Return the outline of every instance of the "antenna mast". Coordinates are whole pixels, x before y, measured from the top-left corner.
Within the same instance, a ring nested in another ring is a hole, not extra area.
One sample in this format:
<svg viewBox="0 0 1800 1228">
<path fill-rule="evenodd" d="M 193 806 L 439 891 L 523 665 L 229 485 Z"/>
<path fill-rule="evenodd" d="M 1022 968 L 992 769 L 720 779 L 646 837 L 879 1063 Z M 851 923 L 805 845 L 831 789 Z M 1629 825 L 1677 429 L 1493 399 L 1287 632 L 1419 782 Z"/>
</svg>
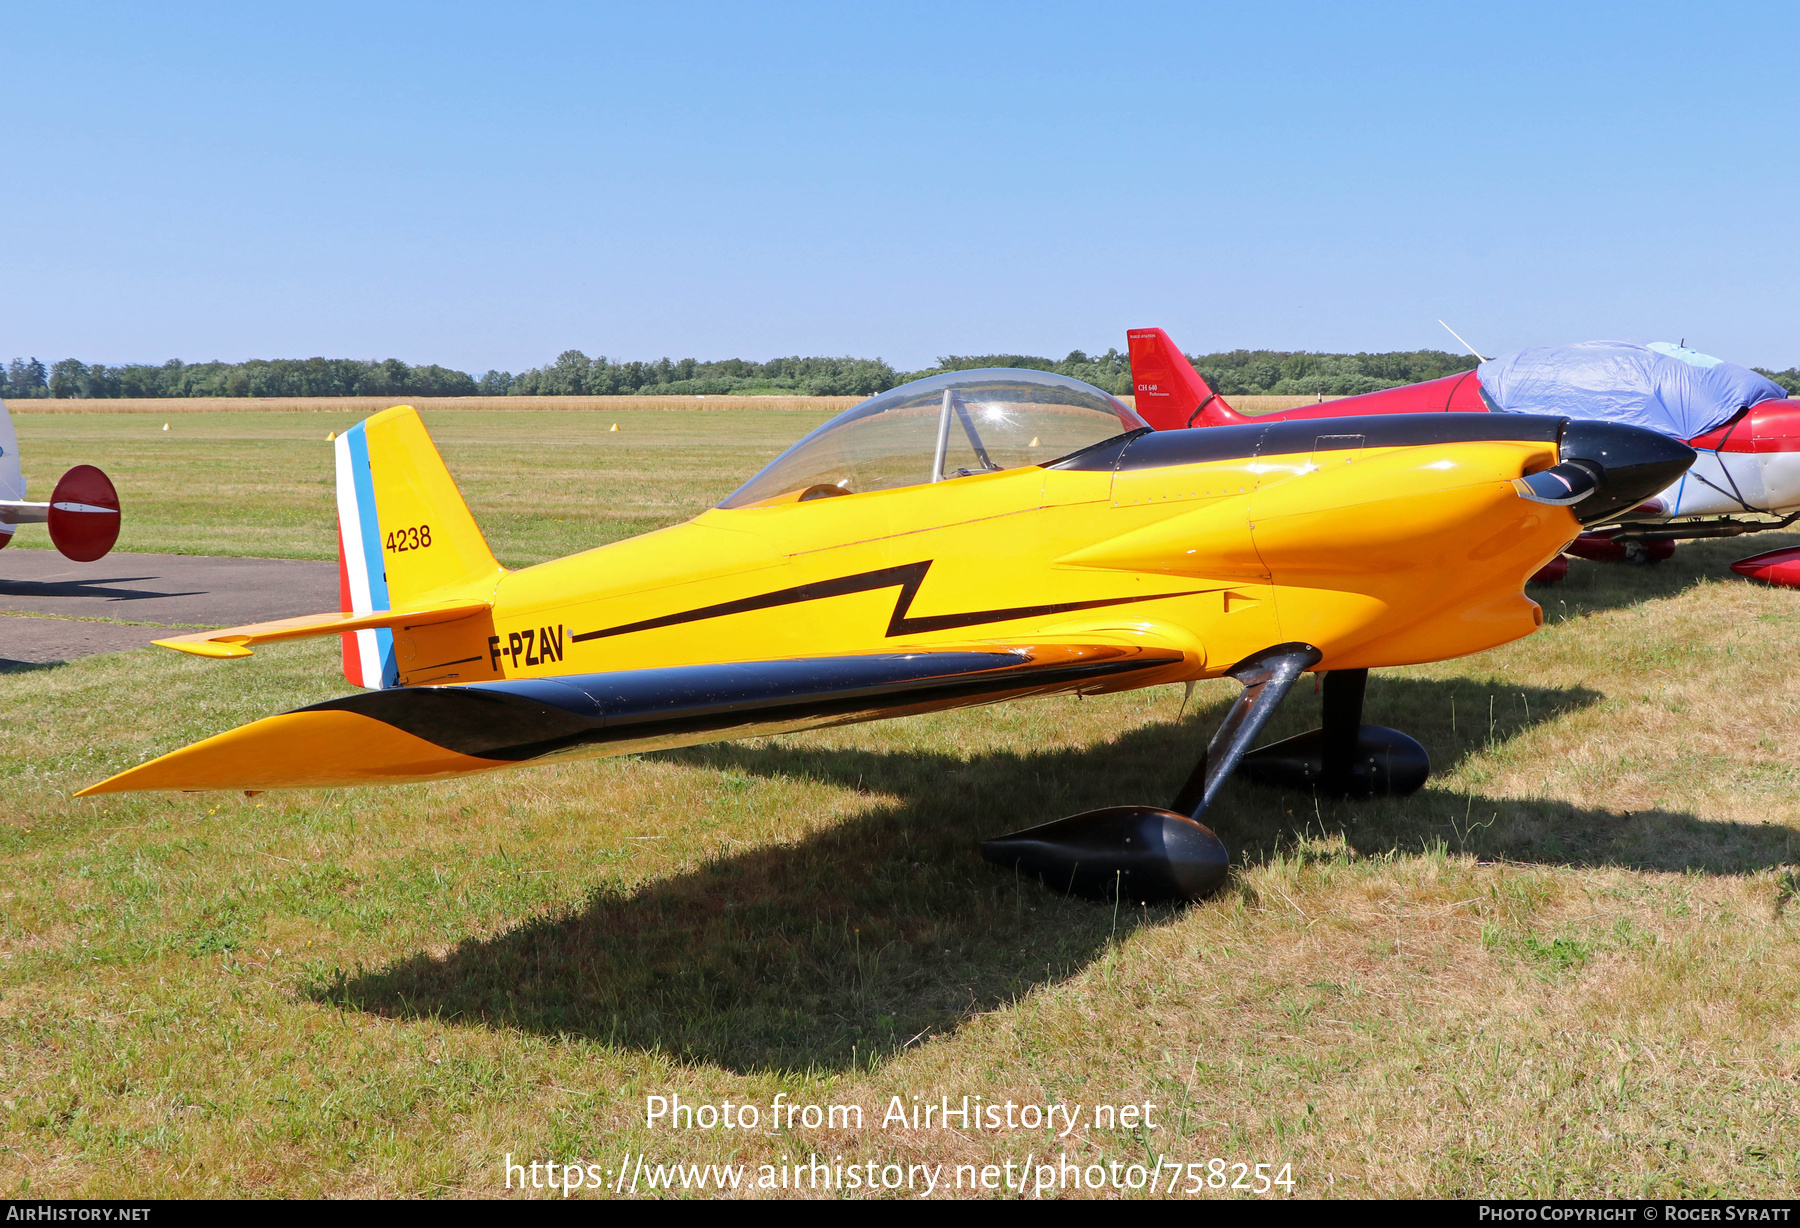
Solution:
<svg viewBox="0 0 1800 1228">
<path fill-rule="evenodd" d="M 1441 319 L 1437 321 L 1460 343 L 1473 355 L 1479 360 L 1484 362 L 1488 361 L 1477 351 L 1451 327 Z"/>
</svg>

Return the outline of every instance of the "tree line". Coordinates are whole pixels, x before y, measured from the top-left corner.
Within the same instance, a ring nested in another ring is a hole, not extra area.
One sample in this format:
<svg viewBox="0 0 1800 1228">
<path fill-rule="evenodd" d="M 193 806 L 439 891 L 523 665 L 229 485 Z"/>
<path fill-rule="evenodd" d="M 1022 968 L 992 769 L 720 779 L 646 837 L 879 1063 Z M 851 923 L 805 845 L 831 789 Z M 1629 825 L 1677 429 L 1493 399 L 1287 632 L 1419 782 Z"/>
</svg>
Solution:
<svg viewBox="0 0 1800 1228">
<path fill-rule="evenodd" d="M 693 359 L 672 360 L 664 358 L 654 362 L 616 361 L 603 357 L 590 359 L 580 350 L 568 350 L 550 364 L 517 374 L 491 369 L 475 383 L 484 395 L 739 395 L 768 394 L 869 396 L 905 381 L 882 359 L 785 357 L 761 363 L 738 359 L 704 362 Z"/>
<path fill-rule="evenodd" d="M 252 360 L 241 363 L 216 362 L 189 364 L 174 359 L 162 364 L 88 364 L 70 358 L 47 367 L 34 358 L 14 360 L 5 368 L 0 397 L 17 398 L 45 397 L 91 399 L 189 397 L 320 397 L 366 395 L 458 396 L 475 394 L 475 382 L 468 374 L 436 365 L 412 366 L 397 360 L 373 361 L 314 358 L 302 360 Z"/>
<path fill-rule="evenodd" d="M 1121 396 L 1132 392 L 1128 356 L 1115 348 L 1095 357 L 1076 349 L 1060 360 L 1019 354 L 950 355 L 923 371 L 899 372 L 880 358 L 785 357 L 761 363 L 738 359 L 704 362 L 697 360 L 618 361 L 569 349 L 549 364 L 518 373 L 490 370 L 480 377 L 434 364 L 413 366 L 394 359 L 371 361 L 346 359 L 254 360 L 238 363 L 88 364 L 69 358 L 46 367 L 39 359 L 14 358 L 0 373 L 0 398 L 77 398 L 410 396 L 429 397 L 536 395 L 732 395 L 766 394 L 868 396 L 931 374 L 987 367 L 1021 367 L 1050 371 L 1079 379 Z M 1464 372 L 1476 366 L 1474 357 L 1435 350 L 1353 354 L 1298 351 L 1238 350 L 1189 356 L 1211 387 L 1225 395 L 1353 395 Z M 1800 395 L 1800 367 L 1779 371 L 1754 368 L 1795 395 Z"/>
<path fill-rule="evenodd" d="M 1213 390 L 1225 395 L 1350 395 L 1413 383 L 1473 369 L 1475 359 L 1434 350 L 1403 352 L 1342 354 L 1301 351 L 1237 350 L 1187 356 Z M 1128 354 L 1110 348 L 1104 355 L 1091 356 L 1077 349 L 1061 360 L 1012 354 L 943 357 L 934 369 L 906 374 L 907 380 L 950 370 L 1005 366 L 1042 369 L 1077 378 L 1120 396 L 1132 393 Z"/>
</svg>

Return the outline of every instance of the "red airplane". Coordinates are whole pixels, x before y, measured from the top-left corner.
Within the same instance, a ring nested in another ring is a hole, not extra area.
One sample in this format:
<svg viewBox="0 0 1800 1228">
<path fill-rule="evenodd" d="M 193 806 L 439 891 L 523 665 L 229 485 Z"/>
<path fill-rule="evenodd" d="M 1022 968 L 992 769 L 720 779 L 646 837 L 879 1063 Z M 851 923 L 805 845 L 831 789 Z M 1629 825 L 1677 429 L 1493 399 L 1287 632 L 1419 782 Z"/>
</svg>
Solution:
<svg viewBox="0 0 1800 1228">
<path fill-rule="evenodd" d="M 1569 546 L 1566 553 L 1595 560 L 1654 562 L 1671 556 L 1676 540 L 1731 536 L 1786 527 L 1800 518 L 1800 399 L 1782 395 L 1779 387 L 1762 380 L 1756 401 L 1738 407 L 1734 415 L 1685 440 L 1699 454 L 1690 471 L 1666 490 L 1623 515 L 1617 523 L 1584 533 Z M 1240 414 L 1203 379 L 1162 328 L 1149 328 L 1127 331 L 1137 413 L 1157 429 L 1402 413 L 1499 411 L 1476 371 L 1257 416 Z M 1800 546 L 1753 556 L 1731 564 L 1737 573 L 1783 586 L 1800 587 Z M 1664 342 L 1646 348 L 1703 367 L 1718 365 L 1718 360 Z M 1561 557 L 1533 577 L 1543 582 L 1562 578 L 1568 563 Z M 1508 405 L 1507 411 L 1571 413 L 1568 407 Z M 1745 513 L 1766 519 L 1745 520 Z"/>
</svg>

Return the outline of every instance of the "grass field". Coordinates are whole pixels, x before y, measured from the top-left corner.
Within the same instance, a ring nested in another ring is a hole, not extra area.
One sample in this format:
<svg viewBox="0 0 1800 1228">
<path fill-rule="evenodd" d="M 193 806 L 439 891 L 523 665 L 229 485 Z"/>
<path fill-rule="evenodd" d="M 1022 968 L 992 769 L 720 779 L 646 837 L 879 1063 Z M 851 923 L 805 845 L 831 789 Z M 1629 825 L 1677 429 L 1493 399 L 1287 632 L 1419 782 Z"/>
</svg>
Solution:
<svg viewBox="0 0 1800 1228">
<path fill-rule="evenodd" d="M 434 410 L 520 412 L 545 410 L 610 412 L 617 409 L 738 411 L 754 409 L 807 410 L 830 415 L 859 402 L 854 396 L 632 396 L 431 397 L 413 398 L 375 397 L 308 398 L 146 398 L 13 400 L 8 406 L 14 414 L 66 413 L 119 414 L 233 413 L 374 412 L 403 400 L 424 412 Z M 1316 402 L 1314 396 L 1275 396 L 1251 395 L 1230 397 L 1231 405 L 1247 414 L 1269 413 Z M 1135 404 L 1134 397 L 1123 397 L 1126 404 Z"/>
<path fill-rule="evenodd" d="M 1746 546 L 1689 544 L 1658 568 L 1575 566 L 1567 583 L 1538 591 L 1548 625 L 1534 637 L 1472 659 L 1376 672 L 1367 719 L 1411 730 L 1430 748 L 1436 775 L 1410 800 L 1337 805 L 1233 786 L 1208 818 L 1239 857 L 1227 892 L 1194 909 L 1116 909 L 1066 901 L 986 867 L 972 849 L 979 836 L 1101 804 L 1167 800 L 1236 687 L 1166 688 L 1100 699 L 1059 699 L 423 786 L 320 794 L 68 796 L 106 773 L 257 716 L 344 692 L 333 644 L 273 646 L 238 664 L 146 651 L 0 675 L 0 1186 L 9 1195 L 491 1194 L 504 1192 L 503 1156 L 617 1168 L 621 1158 L 758 1165 L 802 1157 L 955 1166 L 1070 1160 L 1287 1163 L 1298 1195 L 1791 1195 L 1800 1163 L 1800 846 L 1795 593 L 1739 582 L 1724 566 Z M 821 414 L 750 409 L 730 416 L 455 412 L 426 416 L 502 558 L 521 563 L 682 518 L 724 492 Z M 209 416 L 230 445 L 131 416 L 41 414 L 17 420 L 34 481 L 85 458 L 116 472 L 129 500 L 132 548 L 319 555 L 330 528 L 323 415 Z M 890 1096 L 1156 1106 L 1157 1128 L 881 1130 Z M 861 1104 L 866 1129 L 649 1130 L 644 1096 L 739 1103 Z M 1312 699 L 1295 696 L 1270 736 L 1312 724 Z"/>
<path fill-rule="evenodd" d="M 533 411 L 688 410 L 734 411 L 764 409 L 817 411 L 829 415 L 859 402 L 862 398 L 851 396 L 671 396 L 371 397 L 200 397 L 190 398 L 32 399 L 7 402 L 13 414 L 145 414 L 165 417 L 176 414 L 309 413 L 372 413 L 399 403 L 411 404 L 422 412 L 435 410 L 521 412 Z"/>
<path fill-rule="evenodd" d="M 421 412 L 501 562 L 513 567 L 537 563 L 680 521 L 721 499 L 799 436 L 856 401 L 855 397 L 545 398 L 420 399 Z M 11 402 L 31 496 L 46 500 L 58 476 L 74 464 L 100 462 L 119 490 L 125 515 L 118 550 L 322 559 L 336 558 L 332 452 L 326 438 L 390 401 L 377 398 L 316 399 L 295 410 L 241 398 L 220 409 L 221 398 L 132 402 L 117 411 L 95 409 L 118 401 Z M 1240 398 L 1247 412 L 1273 412 L 1309 398 Z M 46 532 L 29 529 L 14 536 L 14 548 L 50 548 Z M 476 408 L 529 401 L 528 408 Z M 694 408 L 729 404 L 729 413 Z"/>
<path fill-rule="evenodd" d="M 632 408 L 557 412 L 421 411 L 500 561 L 514 567 L 540 562 L 685 519 L 722 498 L 792 441 L 836 411 L 803 403 L 799 409 L 742 409 L 723 414 Z M 124 511 L 119 550 L 331 559 L 337 556 L 333 450 L 326 437 L 361 419 L 361 414 L 310 411 L 167 415 L 71 413 L 19 415 L 15 420 L 27 479 L 34 497 L 46 498 L 58 475 L 75 463 L 99 461 L 117 485 Z M 48 548 L 47 533 L 25 529 L 14 544 Z"/>
</svg>

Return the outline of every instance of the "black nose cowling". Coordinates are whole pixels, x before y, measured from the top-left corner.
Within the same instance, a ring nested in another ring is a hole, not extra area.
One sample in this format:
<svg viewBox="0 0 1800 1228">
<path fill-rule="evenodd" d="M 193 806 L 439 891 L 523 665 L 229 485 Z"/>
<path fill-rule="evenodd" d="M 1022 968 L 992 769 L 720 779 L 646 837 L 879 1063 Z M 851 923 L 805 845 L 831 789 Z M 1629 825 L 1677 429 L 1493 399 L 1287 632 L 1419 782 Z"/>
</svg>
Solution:
<svg viewBox="0 0 1800 1228">
<path fill-rule="evenodd" d="M 1684 443 L 1652 430 L 1621 424 L 1573 418 L 1566 423 L 1561 444 L 1561 467 L 1572 464 L 1589 469 L 1597 480 L 1594 490 L 1571 507 L 1584 526 L 1604 523 L 1662 491 L 1689 468 L 1697 454 Z"/>
</svg>

